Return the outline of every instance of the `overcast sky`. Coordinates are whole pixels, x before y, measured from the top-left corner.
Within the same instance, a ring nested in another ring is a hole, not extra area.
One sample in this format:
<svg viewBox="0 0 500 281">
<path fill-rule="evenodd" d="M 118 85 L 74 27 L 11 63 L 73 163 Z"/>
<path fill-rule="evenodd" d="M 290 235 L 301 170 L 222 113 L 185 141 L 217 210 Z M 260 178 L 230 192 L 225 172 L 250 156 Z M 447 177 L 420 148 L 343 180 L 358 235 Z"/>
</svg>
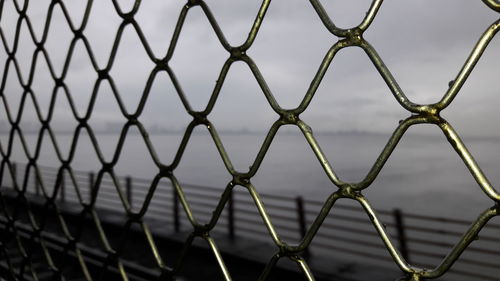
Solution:
<svg viewBox="0 0 500 281">
<path fill-rule="evenodd" d="M 386 0 L 365 37 L 375 48 L 410 99 L 418 103 L 433 103 L 440 99 L 458 72 L 480 36 L 500 16 L 478 0 Z M 327 51 L 338 39 L 327 31 L 309 2 L 305 0 L 274 0 L 271 4 L 256 40 L 247 53 L 255 61 L 280 105 L 285 108 L 293 108 L 299 104 Z M 317 131 L 355 131 L 388 132 L 394 130 L 399 120 L 410 116 L 397 102 L 363 51 L 355 47 L 342 50 L 334 59 L 309 108 L 300 116 Z M 199 7 L 189 10 L 171 65 L 193 108 L 200 110 L 205 107 L 223 64 L 229 55 L 222 47 Z M 493 40 L 468 81 L 454 102 L 442 113 L 460 133 L 474 135 L 500 135 L 497 124 L 500 119 L 499 103 L 500 43 L 497 36 Z M 232 66 L 210 119 L 218 129 L 266 131 L 278 117 L 271 109 L 248 67 L 241 62 Z M 111 74 L 129 112 L 135 111 L 147 78 L 154 66 L 130 25 L 124 33 Z M 166 53 L 183 1 L 148 0 L 142 2 L 136 17 L 155 55 L 162 58 Z M 161 72 L 157 77 L 141 120 L 145 125 L 180 130 L 190 121 L 167 75 Z M 88 25 L 84 32 L 100 67 L 106 66 L 120 20 L 111 1 L 94 1 Z M 231 45 L 239 45 L 245 40 L 261 1 L 212 0 L 207 2 Z M 97 77 L 82 43 L 77 43 L 66 81 L 82 116 L 87 109 L 89 97 Z M 61 73 L 72 36 L 60 8 L 55 6 L 46 47 L 57 74 Z M 352 27 L 360 22 L 371 1 L 330 0 L 322 2 L 337 27 Z M 125 122 L 106 82 L 102 83 L 92 118 L 93 125 Z M 43 57 L 39 56 L 33 84 L 33 88 L 45 115 L 54 85 Z M 24 22 L 21 27 L 17 56 L 22 76 L 27 80 L 35 47 Z M 29 2 L 28 13 L 38 41 L 43 33 L 49 0 Z M 10 49 L 14 37 L 17 17 L 11 1 L 5 1 L 0 24 Z M 4 92 L 12 109 L 17 109 L 22 91 L 11 63 Z M 73 126 L 65 97 L 58 95 L 53 123 L 68 127 Z M 64 1 L 76 25 L 81 23 L 85 1 Z M 36 120 L 32 104 L 28 102 L 23 120 L 27 124 Z M 123 1 L 123 10 L 129 10 L 133 1 Z M 1 48 L 0 61 L 3 66 L 7 56 Z M 3 105 L 0 110 L 1 119 L 5 119 Z"/>
</svg>

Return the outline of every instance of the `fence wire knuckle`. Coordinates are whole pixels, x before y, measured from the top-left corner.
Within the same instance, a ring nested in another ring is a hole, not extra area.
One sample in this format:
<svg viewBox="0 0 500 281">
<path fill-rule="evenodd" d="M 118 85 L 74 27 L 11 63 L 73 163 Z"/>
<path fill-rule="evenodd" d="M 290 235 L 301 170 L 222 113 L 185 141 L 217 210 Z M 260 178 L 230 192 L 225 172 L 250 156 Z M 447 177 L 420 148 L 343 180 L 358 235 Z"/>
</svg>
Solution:
<svg viewBox="0 0 500 281">
<path fill-rule="evenodd" d="M 53 280 L 62 280 L 66 264 L 55 260 L 48 245 L 53 243 L 47 230 L 44 216 L 54 215 L 61 226 L 64 239 L 62 246 L 62 257 L 76 256 L 82 277 L 86 280 L 101 280 L 90 273 L 84 254 L 88 250 L 80 244 L 85 227 L 70 228 L 56 200 L 65 184 L 73 186 L 79 210 L 76 219 L 82 222 L 87 218 L 97 231 L 99 243 L 106 255 L 100 278 L 105 275 L 106 269 L 112 267 L 117 269 L 122 280 L 130 280 L 128 268 L 121 254 L 127 246 L 127 235 L 137 223 L 162 275 L 171 277 L 181 273 L 189 251 L 196 239 L 202 240 L 214 256 L 219 270 L 224 280 L 233 280 L 231 274 L 212 234 L 230 200 L 235 189 L 244 190 L 276 248 L 259 275 L 258 280 L 267 280 L 280 259 L 287 258 L 294 262 L 307 280 L 315 280 L 313 271 L 302 253 L 309 247 L 327 217 L 337 215 L 332 209 L 340 199 L 358 201 L 386 249 L 406 280 L 436 279 L 446 273 L 491 219 L 499 214 L 500 194 L 492 185 L 450 123 L 440 117 L 439 113 L 451 104 L 500 28 L 500 19 L 487 27 L 440 101 L 434 104 L 416 104 L 407 97 L 377 51 L 363 36 L 382 7 L 383 0 L 373 0 L 359 25 L 346 29 L 339 28 L 318 0 L 309 1 L 323 25 L 337 40 L 325 54 L 299 106 L 292 109 L 283 109 L 277 101 L 257 64 L 248 53 L 257 37 L 272 0 L 263 0 L 246 38 L 242 45 L 232 46 L 227 39 L 208 3 L 203 0 L 188 0 L 180 11 L 169 45 L 165 49 L 165 57 L 158 57 L 153 50 L 136 17 L 143 1 L 136 0 L 129 11 L 124 11 L 117 0 L 112 0 L 114 11 L 121 21 L 113 35 L 114 39 L 106 62 L 100 65 L 89 41 L 86 27 L 96 1 L 87 0 L 80 24 L 73 19 L 67 7 L 69 2 L 57 0 L 51 2 L 47 9 L 42 35 L 37 35 L 27 10 L 33 0 L 0 0 L 0 13 L 6 13 L 5 3 L 12 2 L 17 18 L 13 42 L 6 36 L 4 27 L 0 25 L 0 37 L 6 57 L 0 88 L 0 97 L 10 129 L 7 143 L 0 143 L 0 183 L 6 177 L 18 179 L 12 153 L 17 136 L 28 162 L 21 181 L 16 180 L 12 182 L 19 203 L 29 218 L 27 228 L 32 231 L 30 235 L 17 222 L 22 215 L 18 209 L 13 213 L 6 206 L 4 185 L 0 190 L 0 214 L 2 233 L 0 240 L 0 258 L 4 258 L 8 270 L 3 277 L 18 281 L 25 273 L 37 281 L 39 277 L 33 265 L 35 259 L 41 259 L 52 272 Z M 421 124 L 431 124 L 438 126 L 482 190 L 493 202 L 494 206 L 484 211 L 463 235 L 437 267 L 429 269 L 418 268 L 405 259 L 375 210 L 361 191 L 368 188 L 377 177 L 408 128 Z M 331 64 L 341 49 L 358 47 L 362 49 L 386 84 L 395 100 L 412 115 L 399 123 L 365 177 L 360 182 L 344 182 L 336 173 L 316 138 L 310 125 L 299 118 L 306 111 Z M 251 182 L 261 165 L 277 133 L 285 125 L 298 127 L 332 184 L 332 191 L 297 245 L 288 245 L 277 230 L 258 190 Z M 240 61 L 248 67 L 257 83 L 269 106 L 275 113 L 274 123 L 269 129 L 251 166 L 247 171 L 236 171 L 215 125 L 211 122 L 212 112 L 232 63 Z M 173 58 L 189 12 L 195 7 L 201 9 L 227 58 L 218 74 L 217 80 L 205 108 L 198 112 L 191 107 L 188 97 L 170 63 Z M 198 127 L 206 128 L 232 181 L 220 189 L 220 195 L 206 225 L 201 224 L 196 217 L 183 185 L 176 179 L 176 172 L 193 132 Z M 166 72 L 186 113 L 191 119 L 185 130 L 171 163 L 164 163 L 158 154 L 141 119 L 155 79 L 160 72 Z M 144 219 L 162 179 L 168 180 L 179 211 L 190 223 L 190 233 L 184 242 L 183 248 L 171 267 L 163 260 L 153 235 L 154 231 Z M 115 171 L 131 128 L 138 130 L 151 159 L 159 170 L 149 186 L 143 204 L 134 208 L 125 187 Z M 154 65 L 145 84 L 136 108 L 126 108 L 113 74 L 125 31 L 135 33 L 146 56 Z M 90 121 L 103 83 L 108 83 L 124 122 L 111 160 L 105 157 Z M 120 243 L 112 243 L 102 224 L 102 217 L 96 210 L 96 202 L 101 195 L 104 178 L 109 176 L 127 217 Z M 95 75 L 88 105 L 79 109 L 67 81 L 77 44 L 82 44 Z M 54 12 L 58 8 L 73 35 L 61 69 L 58 73 L 47 46 L 50 31 L 54 26 Z M 72 166 L 79 141 L 83 134 L 87 134 L 100 166 L 88 187 L 82 186 Z M 72 116 L 77 124 L 66 157 L 57 141 L 56 129 L 52 124 L 56 102 L 60 98 L 67 99 Z M 49 103 L 45 110 L 33 86 L 36 65 L 44 62 L 54 86 Z M 39 160 L 43 142 L 48 142 L 54 148 L 59 164 L 56 182 L 45 181 Z M 21 123 L 26 103 L 32 103 L 37 118 L 41 125 L 34 150 L 27 141 Z M 24 23 L 28 27 L 29 37 L 35 47 L 28 74 L 22 72 L 18 56 L 21 28 Z M 44 214 L 36 213 L 27 194 L 31 175 L 44 202 Z M 13 75 L 22 91 L 17 112 L 13 109 L 6 86 L 9 75 Z M 481 0 L 492 10 L 500 13 L 500 3 L 495 0 Z M 10 252 L 21 252 L 21 269 L 12 263 Z"/>
</svg>

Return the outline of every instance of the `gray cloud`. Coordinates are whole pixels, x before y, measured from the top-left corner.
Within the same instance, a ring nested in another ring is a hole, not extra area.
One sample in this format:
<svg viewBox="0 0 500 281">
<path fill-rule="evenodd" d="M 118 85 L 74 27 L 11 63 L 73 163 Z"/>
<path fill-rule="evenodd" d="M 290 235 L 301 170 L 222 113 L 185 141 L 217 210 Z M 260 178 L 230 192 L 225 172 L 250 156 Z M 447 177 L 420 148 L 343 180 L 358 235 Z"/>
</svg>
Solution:
<svg viewBox="0 0 500 281">
<path fill-rule="evenodd" d="M 438 101 L 446 91 L 448 82 L 455 77 L 479 37 L 498 16 L 480 1 L 461 0 L 437 1 L 385 1 L 365 37 L 377 50 L 408 96 L 416 102 L 427 103 Z M 256 41 L 248 53 L 255 61 L 280 104 L 287 108 L 296 107 L 303 97 L 326 52 L 339 39 L 327 32 L 308 1 L 272 1 Z M 391 131 L 400 119 L 410 114 L 402 110 L 361 49 L 349 48 L 338 53 L 331 66 L 309 109 L 304 114 L 303 119 L 311 123 L 316 130 L 335 131 L 350 127 L 354 130 Z M 201 109 L 205 106 L 224 61 L 229 55 L 221 46 L 200 9 L 189 12 L 171 64 L 194 109 Z M 236 130 L 245 127 L 252 130 L 263 130 L 278 117 L 270 108 L 247 67 L 242 64 L 232 67 L 212 116 L 217 128 Z M 495 39 L 455 103 L 442 113 L 470 134 L 500 134 L 491 130 L 483 131 L 473 123 L 500 118 L 496 110 L 499 94 L 495 79 L 500 67 L 498 39 Z M 111 74 L 129 111 L 135 110 L 148 76 L 153 67 L 133 29 L 129 26 L 123 36 Z M 161 57 L 166 53 L 182 4 L 174 1 L 143 1 L 136 18 L 156 56 Z M 241 43 L 246 37 L 260 5 L 259 1 L 207 1 L 229 42 L 234 45 Z M 154 103 L 148 103 L 142 120 L 151 126 L 181 129 L 176 123 L 186 124 L 190 119 L 184 112 L 169 79 L 162 73 L 163 77 L 154 84 Z M 90 20 L 85 32 L 100 67 L 105 67 L 120 20 L 109 1 L 94 1 Z M 85 109 L 96 76 L 85 52 L 79 47 L 72 58 L 67 82 L 76 103 Z M 59 76 L 72 35 L 59 8 L 56 7 L 47 44 L 49 55 Z M 370 1 L 322 1 L 334 22 L 343 27 L 351 26 L 360 21 Z M 94 109 L 93 120 L 97 123 L 119 122 L 120 114 L 112 95 L 99 91 L 98 106 Z M 23 76 L 26 80 L 34 46 L 23 26 L 18 54 Z M 38 38 L 43 28 L 48 1 L 30 1 L 29 15 Z M 46 108 L 54 84 L 46 75 L 37 74 L 35 91 L 40 103 Z M 0 24 L 7 40 L 13 40 L 16 19 L 5 7 Z M 9 75 L 9 82 L 4 90 L 9 101 L 20 97 L 20 87 L 16 86 L 15 75 Z M 66 1 L 69 12 L 79 22 L 83 5 L 77 1 Z M 53 123 L 61 122 L 68 113 L 63 102 L 57 102 L 59 113 Z M 0 55 L 2 63 L 7 58 L 2 48 Z"/>
</svg>

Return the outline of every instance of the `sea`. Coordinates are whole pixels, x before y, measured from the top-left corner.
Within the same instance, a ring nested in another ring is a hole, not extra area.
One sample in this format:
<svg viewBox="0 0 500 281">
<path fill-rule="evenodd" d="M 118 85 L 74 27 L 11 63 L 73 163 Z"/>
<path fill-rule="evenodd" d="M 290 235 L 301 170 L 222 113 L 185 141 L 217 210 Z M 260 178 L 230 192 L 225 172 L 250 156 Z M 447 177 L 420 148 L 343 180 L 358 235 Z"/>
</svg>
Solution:
<svg viewBox="0 0 500 281">
<path fill-rule="evenodd" d="M 437 216 L 454 217 L 473 220 L 485 209 L 494 205 L 477 183 L 459 156 L 441 132 L 430 134 L 405 134 L 373 183 L 362 192 L 375 209 L 384 210 L 398 208 L 407 212 Z M 284 194 L 318 200 L 323 200 L 338 189 L 330 180 L 301 132 L 279 130 L 251 182 L 259 192 L 269 194 Z M 144 139 L 138 132 L 131 129 L 123 140 L 122 149 L 117 149 L 121 134 L 109 132 L 95 132 L 98 148 L 105 161 L 117 160 L 114 170 L 117 175 L 150 180 L 159 172 L 152 155 L 163 164 L 170 165 L 175 158 L 184 135 L 180 133 L 153 133 L 149 135 L 152 150 L 146 146 Z M 338 178 L 348 182 L 359 182 L 365 177 L 389 139 L 392 133 L 383 134 L 356 132 L 314 134 Z M 211 136 L 206 129 L 197 127 L 189 139 L 174 173 L 180 182 L 224 188 L 232 178 Z M 247 172 L 254 163 L 267 133 L 245 132 L 223 132 L 219 136 L 232 164 L 237 171 Z M 84 171 L 97 171 L 103 166 L 87 133 L 84 129 L 78 135 L 67 133 L 56 133 L 55 138 L 61 159 L 68 159 L 72 142 L 77 141 L 71 160 L 72 169 Z M 494 187 L 500 182 L 500 137 L 470 137 L 462 139 Z M 48 134 L 43 134 L 37 163 L 44 166 L 58 167 L 60 162 L 52 140 Z M 22 164 L 28 162 L 21 140 L 16 135 L 12 148 L 11 159 Z M 24 134 L 24 140 L 29 153 L 34 156 L 39 134 Z M 1 134 L 0 141 L 4 150 L 9 138 L 8 134 Z"/>
</svg>

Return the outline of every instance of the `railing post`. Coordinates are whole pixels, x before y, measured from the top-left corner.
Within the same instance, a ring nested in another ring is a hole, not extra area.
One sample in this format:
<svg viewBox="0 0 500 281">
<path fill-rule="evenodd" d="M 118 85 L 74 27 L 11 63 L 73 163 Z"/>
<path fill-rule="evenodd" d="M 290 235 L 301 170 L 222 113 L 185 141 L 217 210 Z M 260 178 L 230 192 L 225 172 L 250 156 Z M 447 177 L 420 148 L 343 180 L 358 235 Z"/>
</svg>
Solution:
<svg viewBox="0 0 500 281">
<path fill-rule="evenodd" d="M 34 169 L 34 174 L 33 172 L 34 177 L 35 189 L 35 193 L 36 195 L 40 195 L 40 183 L 39 178 L 38 178 L 36 169 Z"/>
<path fill-rule="evenodd" d="M 132 178 L 129 176 L 127 176 L 126 179 L 126 196 L 130 207 L 131 209 L 133 205 L 132 200 Z"/>
<path fill-rule="evenodd" d="M 92 172 L 90 172 L 89 175 L 89 202 L 93 200 L 92 199 L 94 183 L 95 174 Z"/>
<path fill-rule="evenodd" d="M 307 231 L 306 220 L 304 204 L 304 200 L 301 196 L 297 196 L 296 199 L 296 205 L 298 218 L 299 228 L 301 239 L 305 236 Z M 305 248 L 304 254 L 306 257 L 310 255 L 310 252 L 308 247 Z"/>
<path fill-rule="evenodd" d="M 173 187 L 173 205 L 174 223 L 174 229 L 177 233 L 178 232 L 180 231 L 180 227 L 179 208 L 179 201 L 175 187 Z"/>
<path fill-rule="evenodd" d="M 16 185 L 17 187 L 17 165 L 14 161 L 11 165 L 12 165 L 12 175 L 13 185 L 13 189 Z"/>
<path fill-rule="evenodd" d="M 399 244 L 399 249 L 402 255 L 406 260 L 408 263 L 409 261 L 409 254 L 406 235 L 405 230 L 403 215 L 400 209 L 394 209 L 393 212 L 398 238 Z"/>
<path fill-rule="evenodd" d="M 61 189 L 60 192 L 60 198 L 63 203 L 66 199 L 65 190 L 65 178 L 64 173 L 61 173 L 60 188 Z"/>
<path fill-rule="evenodd" d="M 235 232 L 234 213 L 234 199 L 233 192 L 231 191 L 228 202 L 228 230 L 230 239 L 234 239 L 235 237 Z"/>
</svg>

